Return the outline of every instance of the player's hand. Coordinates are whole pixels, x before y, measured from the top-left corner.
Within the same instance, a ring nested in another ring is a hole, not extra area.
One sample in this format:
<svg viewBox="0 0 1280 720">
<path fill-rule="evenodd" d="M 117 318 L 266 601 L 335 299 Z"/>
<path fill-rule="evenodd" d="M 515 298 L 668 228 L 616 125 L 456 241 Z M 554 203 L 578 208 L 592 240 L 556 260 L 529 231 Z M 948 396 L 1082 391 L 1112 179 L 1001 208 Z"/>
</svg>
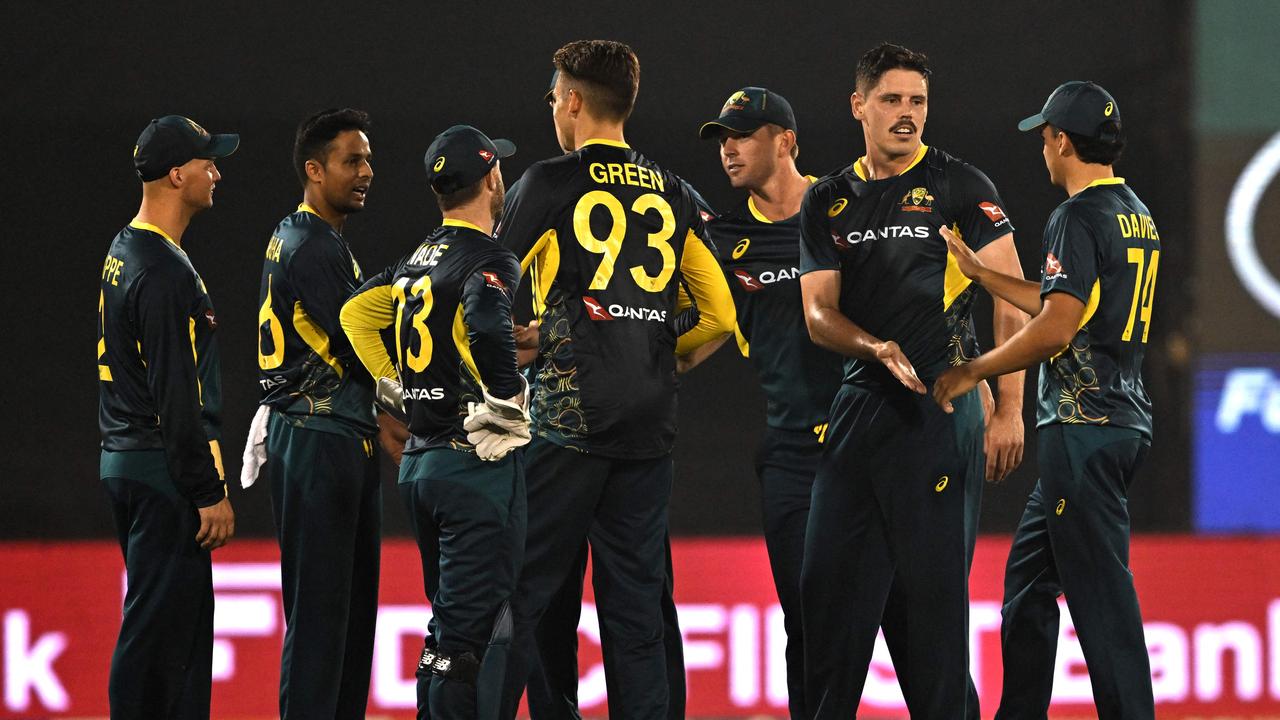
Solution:
<svg viewBox="0 0 1280 720">
<path fill-rule="evenodd" d="M 513 334 L 517 350 L 538 349 L 540 337 L 539 330 L 539 321 L 533 320 L 527 325 L 515 325 L 513 328 Z"/>
<path fill-rule="evenodd" d="M 234 536 L 235 517 L 229 498 L 225 498 L 216 504 L 198 509 L 200 521 L 200 528 L 195 539 L 202 548 L 211 551 L 224 545 Z"/>
<path fill-rule="evenodd" d="M 398 468 L 401 463 L 404 448 L 410 434 L 408 428 L 403 422 L 384 411 L 379 411 L 378 416 L 378 440 L 381 447 L 393 460 Z"/>
<path fill-rule="evenodd" d="M 1024 430 L 1021 414 L 1015 409 L 1010 409 L 1003 412 L 995 412 L 987 426 L 984 439 L 984 448 L 986 456 L 986 481 L 991 482 L 1001 482 L 1022 462 L 1024 448 Z"/>
<path fill-rule="evenodd" d="M 940 407 L 948 414 L 955 412 L 951 400 L 970 391 L 977 385 L 978 380 L 970 371 L 970 364 L 965 364 L 947 370 L 935 381 L 933 389 L 933 397 Z"/>
<path fill-rule="evenodd" d="M 955 258 L 958 268 L 965 276 L 980 283 L 980 277 L 987 268 L 974 252 L 949 228 L 944 226 L 940 229 L 940 233 L 945 241 L 950 254 Z"/>
<path fill-rule="evenodd" d="M 876 354 L 877 359 L 906 387 L 914 392 L 921 394 L 927 394 L 927 388 L 918 377 L 913 367 L 896 342 L 892 341 L 883 341 L 877 349 Z"/>
</svg>

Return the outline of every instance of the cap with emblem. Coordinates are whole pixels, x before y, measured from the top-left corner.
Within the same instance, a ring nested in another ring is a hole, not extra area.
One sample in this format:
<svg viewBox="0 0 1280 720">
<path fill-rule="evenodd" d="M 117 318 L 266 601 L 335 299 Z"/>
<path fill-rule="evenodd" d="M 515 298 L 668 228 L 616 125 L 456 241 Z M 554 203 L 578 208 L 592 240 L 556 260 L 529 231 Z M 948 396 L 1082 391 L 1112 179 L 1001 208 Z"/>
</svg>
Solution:
<svg viewBox="0 0 1280 720">
<path fill-rule="evenodd" d="M 194 159 L 216 159 L 228 156 L 235 152 L 239 144 L 239 134 L 211 134 L 191 119 L 177 115 L 168 115 L 151 121 L 138 138 L 134 152 L 135 170 L 142 181 L 149 182 L 165 177 L 171 168 L 181 166 Z"/>
<path fill-rule="evenodd" d="M 492 140 L 476 128 L 466 125 L 456 125 L 447 129 L 435 138 L 426 152 L 424 160 L 429 183 L 433 190 L 440 194 L 449 194 L 469 186 L 481 179 L 491 170 L 499 159 L 512 156 L 516 151 L 516 147 L 511 141 L 503 139 Z"/>
<path fill-rule="evenodd" d="M 732 94 L 723 106 L 717 119 L 704 123 L 699 129 L 699 137 L 705 139 L 717 137 L 726 130 L 737 133 L 751 133 L 765 124 L 774 124 L 793 131 L 797 129 L 794 114 L 788 101 L 777 93 L 762 87 L 748 86 Z"/>
<path fill-rule="evenodd" d="M 1120 124 L 1120 114 L 1118 106 L 1111 94 L 1096 83 L 1084 81 L 1069 81 L 1061 85 L 1049 96 L 1040 112 L 1021 121 L 1018 125 L 1020 131 L 1037 130 L 1047 124 L 1080 136 L 1105 140 L 1114 139 Z"/>
</svg>

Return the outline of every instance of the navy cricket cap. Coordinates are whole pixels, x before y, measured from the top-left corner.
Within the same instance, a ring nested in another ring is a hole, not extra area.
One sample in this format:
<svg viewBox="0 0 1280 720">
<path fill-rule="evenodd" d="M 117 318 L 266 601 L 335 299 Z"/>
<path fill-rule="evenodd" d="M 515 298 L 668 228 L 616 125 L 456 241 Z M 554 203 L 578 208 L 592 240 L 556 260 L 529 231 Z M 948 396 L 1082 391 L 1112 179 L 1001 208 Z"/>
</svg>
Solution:
<svg viewBox="0 0 1280 720">
<path fill-rule="evenodd" d="M 794 114 L 788 101 L 777 93 L 762 87 L 748 86 L 732 94 L 723 106 L 717 119 L 704 123 L 699 129 L 699 137 L 705 139 L 716 137 L 725 130 L 740 133 L 751 133 L 763 125 L 771 123 L 793 131 L 797 129 Z"/>
<path fill-rule="evenodd" d="M 1020 131 L 1034 131 L 1047 124 L 1074 134 L 1090 138 L 1115 139 L 1115 128 L 1107 129 L 1108 123 L 1114 121 L 1117 128 L 1120 124 L 1120 112 L 1113 96 L 1096 83 L 1084 81 L 1069 81 L 1056 88 L 1046 101 L 1040 113 L 1022 120 L 1018 125 Z"/>
<path fill-rule="evenodd" d="M 194 159 L 216 159 L 228 156 L 235 152 L 240 142 L 238 134 L 211 134 L 191 119 L 177 115 L 168 115 L 151 121 L 138 138 L 133 155 L 136 172 L 143 182 L 153 181 L 166 176 L 171 168 L 181 166 Z"/>
<path fill-rule="evenodd" d="M 483 178 L 493 167 L 499 159 L 512 156 L 517 150 L 511 141 L 503 139 L 492 140 L 476 128 L 466 125 L 456 125 L 447 129 L 435 138 L 426 152 L 424 159 L 427 174 L 430 185 L 437 194 L 449 194 L 469 186 Z"/>
</svg>

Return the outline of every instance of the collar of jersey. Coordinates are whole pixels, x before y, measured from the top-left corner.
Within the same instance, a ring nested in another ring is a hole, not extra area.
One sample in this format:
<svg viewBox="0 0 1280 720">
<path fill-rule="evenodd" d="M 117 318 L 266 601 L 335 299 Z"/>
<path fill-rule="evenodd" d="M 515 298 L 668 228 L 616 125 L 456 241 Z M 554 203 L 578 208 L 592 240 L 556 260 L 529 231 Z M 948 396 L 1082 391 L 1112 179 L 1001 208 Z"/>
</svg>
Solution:
<svg viewBox="0 0 1280 720">
<path fill-rule="evenodd" d="M 921 162 L 928 150 L 928 146 L 922 143 L 918 151 L 916 156 L 908 166 L 897 175 L 904 174 L 912 169 Z M 854 162 L 853 168 L 855 173 L 861 180 L 868 181 L 863 167 L 866 156 L 863 156 Z"/>
<path fill-rule="evenodd" d="M 759 211 L 754 202 L 754 197 L 748 194 L 747 205 L 750 213 L 759 223 L 772 224 L 775 222 L 766 217 L 763 213 Z M 817 182 L 817 177 L 810 175 L 806 175 L 805 178 L 811 185 Z"/>
<path fill-rule="evenodd" d="M 442 226 L 459 227 L 468 228 L 489 236 L 489 234 L 479 227 L 466 221 L 454 218 L 445 218 L 442 222 Z"/>
<path fill-rule="evenodd" d="M 309 213 L 320 217 L 318 213 L 315 209 L 305 202 L 298 204 L 297 211 Z"/>
<path fill-rule="evenodd" d="M 630 149 L 630 146 L 626 142 L 599 138 L 594 138 L 584 141 L 579 148 L 591 145 L 602 145 L 626 149 Z"/>
<path fill-rule="evenodd" d="M 130 222 L 130 227 L 148 231 L 158 234 L 175 247 L 180 248 L 171 236 L 158 226 L 135 219 Z"/>
<path fill-rule="evenodd" d="M 1096 186 L 1125 184 L 1125 178 L 1121 177 L 1112 177 L 1110 178 L 1100 178 L 1093 181 L 1086 185 L 1084 189 Z"/>
</svg>

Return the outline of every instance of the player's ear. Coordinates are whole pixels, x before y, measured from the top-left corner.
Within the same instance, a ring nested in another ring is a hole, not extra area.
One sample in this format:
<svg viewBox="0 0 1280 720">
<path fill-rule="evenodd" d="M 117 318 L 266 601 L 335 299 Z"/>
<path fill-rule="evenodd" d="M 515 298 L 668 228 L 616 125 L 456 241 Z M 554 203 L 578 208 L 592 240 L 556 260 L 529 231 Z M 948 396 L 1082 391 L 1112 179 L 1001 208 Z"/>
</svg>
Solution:
<svg viewBox="0 0 1280 720">
<path fill-rule="evenodd" d="M 181 166 L 176 166 L 169 169 L 168 179 L 172 187 L 176 188 L 180 188 L 184 181 L 182 174 L 182 170 Z"/>
<path fill-rule="evenodd" d="M 485 177 L 485 184 L 487 189 L 493 193 L 497 193 L 502 184 L 500 162 L 495 162 L 494 166 Z"/>
<path fill-rule="evenodd" d="M 786 128 L 783 132 L 777 133 L 780 139 L 777 150 L 779 158 L 789 157 L 796 142 L 796 137 L 795 132 Z"/>
<path fill-rule="evenodd" d="M 577 116 L 581 111 L 583 107 L 584 101 L 583 95 L 576 89 L 571 88 L 566 91 L 567 105 L 566 109 L 571 116 Z"/>
<path fill-rule="evenodd" d="M 314 182 L 322 182 L 324 178 L 324 168 L 321 163 L 314 159 L 308 159 L 304 164 L 304 169 L 309 181 Z"/>
<path fill-rule="evenodd" d="M 864 119 L 864 110 L 865 100 L 860 93 L 855 90 L 850 96 L 851 112 L 853 117 L 860 122 Z"/>
<path fill-rule="evenodd" d="M 1075 149 L 1067 133 L 1063 131 L 1059 131 L 1055 138 L 1057 145 L 1057 154 L 1061 157 L 1070 157 L 1075 155 Z"/>
</svg>

